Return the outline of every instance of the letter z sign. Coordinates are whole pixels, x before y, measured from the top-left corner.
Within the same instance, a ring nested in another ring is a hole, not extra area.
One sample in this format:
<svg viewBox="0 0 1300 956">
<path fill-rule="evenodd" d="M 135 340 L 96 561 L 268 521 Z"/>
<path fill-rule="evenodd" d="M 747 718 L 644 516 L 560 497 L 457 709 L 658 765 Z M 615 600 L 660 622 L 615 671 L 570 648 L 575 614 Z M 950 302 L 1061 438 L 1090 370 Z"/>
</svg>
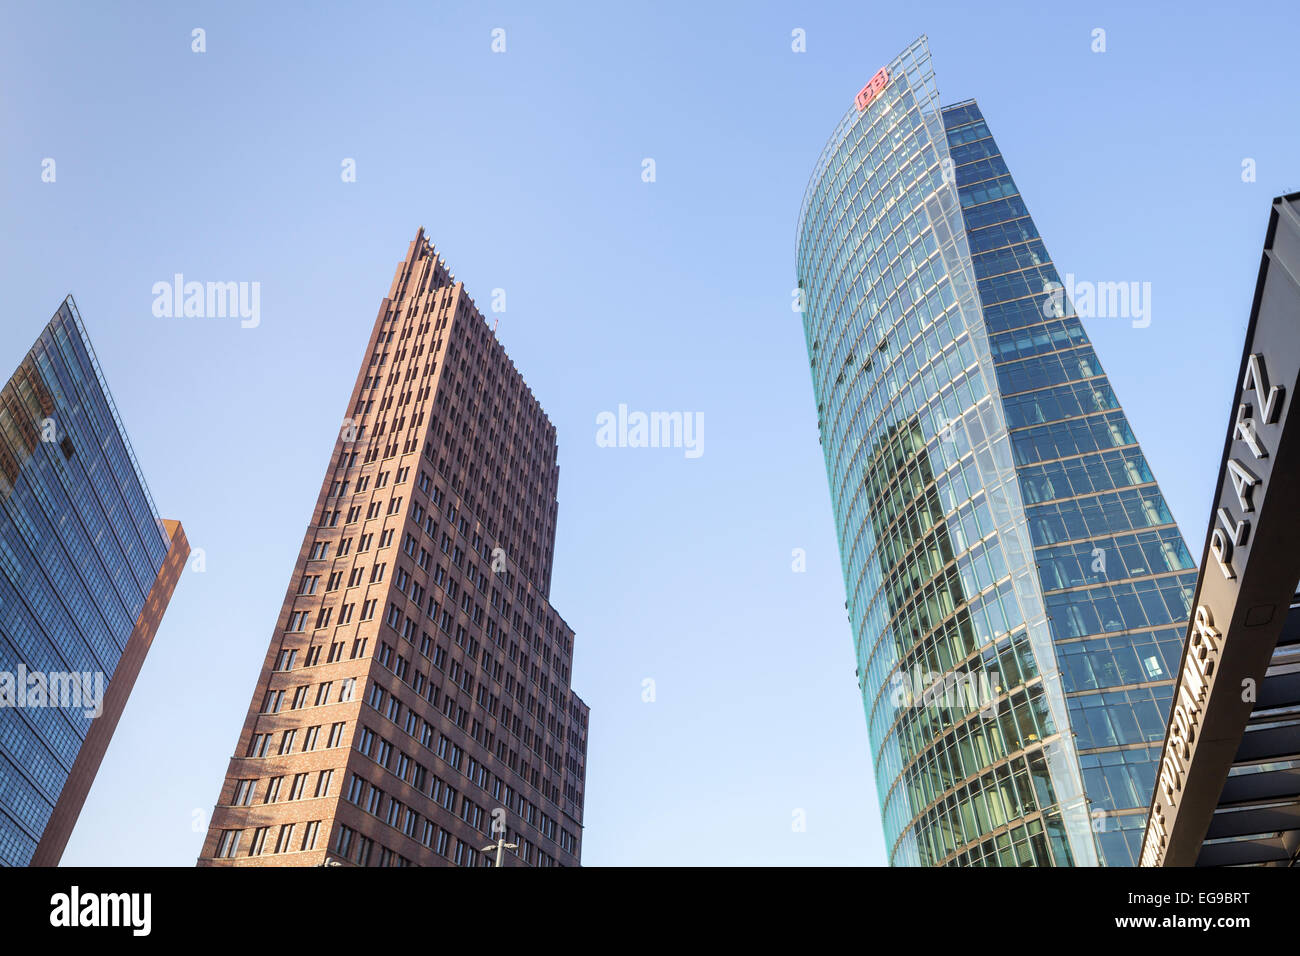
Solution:
<svg viewBox="0 0 1300 956">
<path fill-rule="evenodd" d="M 858 93 L 855 100 L 858 111 L 864 111 L 887 85 L 889 78 L 888 70 L 882 67 Z"/>
</svg>

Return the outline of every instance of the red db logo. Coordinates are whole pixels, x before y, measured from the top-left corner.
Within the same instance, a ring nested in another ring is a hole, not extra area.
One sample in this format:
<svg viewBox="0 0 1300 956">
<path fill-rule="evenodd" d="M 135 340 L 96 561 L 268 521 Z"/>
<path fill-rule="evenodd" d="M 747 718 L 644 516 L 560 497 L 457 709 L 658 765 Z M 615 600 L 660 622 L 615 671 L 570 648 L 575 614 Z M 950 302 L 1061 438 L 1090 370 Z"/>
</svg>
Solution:
<svg viewBox="0 0 1300 956">
<path fill-rule="evenodd" d="M 887 69 L 882 67 L 858 93 L 855 100 L 858 111 L 864 111 L 886 86 L 890 78 Z"/>
</svg>

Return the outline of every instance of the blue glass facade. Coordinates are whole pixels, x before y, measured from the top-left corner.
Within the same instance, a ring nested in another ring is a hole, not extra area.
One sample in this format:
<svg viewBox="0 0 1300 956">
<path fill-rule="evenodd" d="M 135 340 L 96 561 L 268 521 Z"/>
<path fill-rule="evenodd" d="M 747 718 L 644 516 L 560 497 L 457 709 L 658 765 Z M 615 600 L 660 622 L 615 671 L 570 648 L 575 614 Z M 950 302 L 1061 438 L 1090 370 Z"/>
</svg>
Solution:
<svg viewBox="0 0 1300 956">
<path fill-rule="evenodd" d="M 799 227 L 798 276 L 811 369 L 890 863 L 907 865 L 1090 865 L 1134 862 L 1195 574 L 1190 558 L 1069 300 L 1044 308 L 1059 278 L 975 104 L 941 108 L 924 37 L 885 67 L 889 79 L 864 108 L 850 107 L 823 152 L 805 196 Z"/>
<path fill-rule="evenodd" d="M 5 689 L 0 711 L 0 865 L 26 865 L 31 859 L 93 721 L 84 707 L 36 706 L 34 697 L 19 689 L 24 674 L 101 674 L 107 687 L 169 549 L 169 539 L 138 468 L 72 298 L 63 303 L 0 394 L 0 683 Z"/>
<path fill-rule="evenodd" d="M 1071 303 L 1051 295 L 1063 285 L 977 104 L 969 102 L 945 108 L 943 116 L 969 243 L 1048 616 L 1102 862 L 1134 866 L 1150 800 L 1196 576 L 1193 561 Z"/>
</svg>

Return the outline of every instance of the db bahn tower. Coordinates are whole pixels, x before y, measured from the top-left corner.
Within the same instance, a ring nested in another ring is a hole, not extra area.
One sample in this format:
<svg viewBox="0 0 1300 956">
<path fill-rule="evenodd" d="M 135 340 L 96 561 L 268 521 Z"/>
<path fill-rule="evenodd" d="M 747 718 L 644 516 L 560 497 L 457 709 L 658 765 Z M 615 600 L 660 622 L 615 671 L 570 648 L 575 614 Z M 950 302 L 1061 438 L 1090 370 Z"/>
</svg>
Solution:
<svg viewBox="0 0 1300 956">
<path fill-rule="evenodd" d="M 814 168 L 798 224 L 797 276 L 809 360 L 889 860 L 893 865 L 1131 865 L 1137 862 L 1197 573 L 1192 560 L 1081 321 L 984 117 L 974 100 L 942 107 L 923 37 L 877 71 L 848 106 Z"/>
<path fill-rule="evenodd" d="M 491 866 L 488 844 L 513 843 L 503 865 L 572 866 L 580 861 L 588 708 L 570 689 L 574 633 L 549 603 L 559 475 L 555 429 L 473 302 L 420 229 L 379 309 L 200 857 L 200 866 L 317 866 L 326 862 L 365 866 Z"/>
</svg>

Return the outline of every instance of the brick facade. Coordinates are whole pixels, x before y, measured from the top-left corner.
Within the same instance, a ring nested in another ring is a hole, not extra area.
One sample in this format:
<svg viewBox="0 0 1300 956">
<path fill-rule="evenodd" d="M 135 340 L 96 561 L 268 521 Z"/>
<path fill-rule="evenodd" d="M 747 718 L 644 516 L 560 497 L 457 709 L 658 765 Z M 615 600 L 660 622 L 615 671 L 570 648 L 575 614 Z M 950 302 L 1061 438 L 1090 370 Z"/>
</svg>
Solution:
<svg viewBox="0 0 1300 956">
<path fill-rule="evenodd" d="M 508 851 L 503 865 L 578 865 L 580 858 L 588 708 L 569 688 L 574 633 L 548 603 L 557 508 L 556 431 L 473 302 L 420 229 L 380 307 L 245 721 L 212 817 L 198 865 L 421 865 L 488 865 L 499 825 L 517 849 Z"/>
</svg>

